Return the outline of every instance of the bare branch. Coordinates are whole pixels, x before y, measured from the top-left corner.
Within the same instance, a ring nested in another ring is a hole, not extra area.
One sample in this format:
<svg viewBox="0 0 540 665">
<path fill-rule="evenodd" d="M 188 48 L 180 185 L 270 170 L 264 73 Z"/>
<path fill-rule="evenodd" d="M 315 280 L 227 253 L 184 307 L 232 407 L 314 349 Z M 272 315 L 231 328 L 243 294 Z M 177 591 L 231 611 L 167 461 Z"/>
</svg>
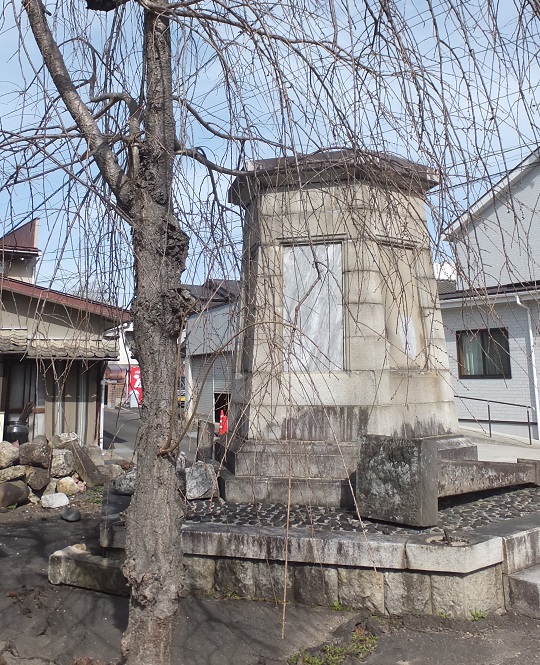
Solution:
<svg viewBox="0 0 540 665">
<path fill-rule="evenodd" d="M 88 143 L 90 151 L 93 155 L 104 177 L 117 197 L 127 196 L 126 189 L 129 181 L 125 173 L 119 166 L 115 156 L 101 132 L 95 120 L 77 92 L 68 71 L 61 53 L 52 35 L 46 20 L 44 8 L 41 0 L 25 0 L 24 5 L 30 24 L 31 28 L 48 70 L 63 101 Z"/>
</svg>

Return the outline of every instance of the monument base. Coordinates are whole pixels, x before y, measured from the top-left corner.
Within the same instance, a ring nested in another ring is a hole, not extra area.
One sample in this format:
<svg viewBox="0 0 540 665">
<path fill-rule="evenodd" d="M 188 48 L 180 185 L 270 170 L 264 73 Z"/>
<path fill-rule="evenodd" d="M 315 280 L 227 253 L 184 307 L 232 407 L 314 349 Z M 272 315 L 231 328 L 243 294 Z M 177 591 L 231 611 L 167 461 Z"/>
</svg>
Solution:
<svg viewBox="0 0 540 665">
<path fill-rule="evenodd" d="M 336 442 L 332 441 L 276 440 L 247 440 L 237 436 L 227 435 L 218 438 L 215 447 L 215 459 L 221 464 L 220 485 L 221 496 L 227 501 L 234 503 L 274 503 L 336 507 L 355 511 L 355 498 L 359 445 L 357 441 Z M 424 438 L 433 442 L 444 459 L 477 460 L 476 446 L 464 437 L 457 435 Z"/>
</svg>

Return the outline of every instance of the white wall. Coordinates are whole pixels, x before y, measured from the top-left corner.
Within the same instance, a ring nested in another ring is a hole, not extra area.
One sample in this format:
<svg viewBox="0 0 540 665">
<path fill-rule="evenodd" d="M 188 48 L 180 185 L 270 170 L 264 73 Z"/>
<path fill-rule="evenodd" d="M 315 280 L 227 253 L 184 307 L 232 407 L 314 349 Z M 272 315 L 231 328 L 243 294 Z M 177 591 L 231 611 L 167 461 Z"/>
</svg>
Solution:
<svg viewBox="0 0 540 665">
<path fill-rule="evenodd" d="M 468 289 L 472 286 L 491 286 L 540 280 L 540 165 L 536 163 L 525 171 L 519 181 L 515 183 L 510 190 L 501 195 L 501 200 L 495 201 L 484 210 L 472 226 L 468 227 L 465 237 L 454 240 L 458 276 L 463 278 L 458 283 L 458 288 Z"/>
<path fill-rule="evenodd" d="M 447 301 L 442 301 L 442 313 L 454 393 L 461 396 L 475 397 L 485 400 L 494 400 L 534 406 L 535 402 L 531 369 L 531 354 L 526 311 L 511 301 L 490 306 L 462 305 L 461 301 L 451 304 Z M 511 378 L 467 378 L 459 379 L 457 356 L 456 332 L 462 330 L 470 330 L 502 327 L 508 330 L 511 367 Z M 485 420 L 487 416 L 486 403 L 455 399 L 459 419 L 477 418 Z M 527 414 L 526 409 L 492 404 L 492 418 L 496 419 L 526 422 Z M 525 303 L 530 307 L 533 329 L 537 329 L 539 321 L 539 306 L 535 301 L 529 300 Z M 536 334 L 536 356 L 539 357 L 540 337 Z M 533 410 L 532 420 L 537 421 Z"/>
</svg>

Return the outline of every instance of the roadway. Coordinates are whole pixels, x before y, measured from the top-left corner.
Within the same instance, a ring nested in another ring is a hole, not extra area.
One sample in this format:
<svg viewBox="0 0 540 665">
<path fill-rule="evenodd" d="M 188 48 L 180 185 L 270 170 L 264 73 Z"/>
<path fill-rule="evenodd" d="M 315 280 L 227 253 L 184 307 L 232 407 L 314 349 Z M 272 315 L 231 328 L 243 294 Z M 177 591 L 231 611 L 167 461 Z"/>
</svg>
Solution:
<svg viewBox="0 0 540 665">
<path fill-rule="evenodd" d="M 118 409 L 104 408 L 104 429 L 103 436 L 104 450 L 121 456 L 130 459 L 134 458 L 135 443 L 140 424 L 140 412 L 138 408 L 126 409 Z M 195 455 L 196 443 L 196 421 L 195 426 L 183 440 L 181 445 L 180 450 L 184 452 L 189 459 L 193 459 Z"/>
</svg>

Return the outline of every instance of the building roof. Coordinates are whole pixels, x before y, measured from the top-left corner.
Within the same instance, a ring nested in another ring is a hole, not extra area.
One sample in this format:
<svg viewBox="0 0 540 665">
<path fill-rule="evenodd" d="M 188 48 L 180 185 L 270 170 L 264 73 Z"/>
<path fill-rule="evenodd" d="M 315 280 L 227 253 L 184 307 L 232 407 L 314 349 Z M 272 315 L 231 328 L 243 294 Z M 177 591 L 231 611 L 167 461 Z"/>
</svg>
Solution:
<svg viewBox="0 0 540 665">
<path fill-rule="evenodd" d="M 540 159 L 540 146 L 534 150 L 512 170 L 510 171 L 459 217 L 445 229 L 444 234 L 447 240 L 451 241 L 454 237 L 465 233 L 470 225 L 490 206 L 495 204 L 499 201 L 504 199 L 505 195 L 511 190 L 514 185 L 520 181 L 526 170 L 537 164 Z"/>
<path fill-rule="evenodd" d="M 234 302 L 238 299 L 240 291 L 239 280 L 219 280 L 208 278 L 203 285 L 182 285 L 192 296 L 196 301 L 194 307 L 197 312 L 205 308 L 211 308 Z"/>
<path fill-rule="evenodd" d="M 301 183 L 320 183 L 353 178 L 390 186 L 402 187 L 411 190 L 427 191 L 439 183 L 438 175 L 434 170 L 394 155 L 363 150 L 343 149 L 319 150 L 311 154 L 258 160 L 254 162 L 246 164 L 246 175 L 235 179 L 229 191 L 228 197 L 230 202 L 239 205 L 247 205 L 252 201 L 261 189 L 290 185 L 297 186 Z"/>
<path fill-rule="evenodd" d="M 463 290 L 443 291 L 439 290 L 439 298 L 441 302 L 446 301 L 459 301 L 469 299 L 478 299 L 496 296 L 506 296 L 516 294 L 534 294 L 537 299 L 540 292 L 540 281 L 531 281 L 527 282 L 487 287 L 480 287 Z"/>
<path fill-rule="evenodd" d="M 76 338 L 58 339 L 45 339 L 34 336 L 26 330 L 20 330 L 0 329 L 0 354 L 9 355 L 22 355 L 29 358 L 74 359 L 99 360 L 116 359 L 118 355 L 116 340 L 105 340 L 94 335 L 80 336 Z"/>
<path fill-rule="evenodd" d="M 7 277 L 0 276 L 0 292 L 9 292 L 20 295 L 26 296 L 44 303 L 48 303 L 61 305 L 65 307 L 89 313 L 103 318 L 116 324 L 129 322 L 131 315 L 128 309 L 119 308 L 103 303 L 68 294 Z"/>
<path fill-rule="evenodd" d="M 35 218 L 28 222 L 22 226 L 15 229 L 0 238 L 0 252 L 14 254 L 22 254 L 26 255 L 37 256 L 41 253 L 37 245 L 38 223 L 39 219 Z"/>
</svg>

